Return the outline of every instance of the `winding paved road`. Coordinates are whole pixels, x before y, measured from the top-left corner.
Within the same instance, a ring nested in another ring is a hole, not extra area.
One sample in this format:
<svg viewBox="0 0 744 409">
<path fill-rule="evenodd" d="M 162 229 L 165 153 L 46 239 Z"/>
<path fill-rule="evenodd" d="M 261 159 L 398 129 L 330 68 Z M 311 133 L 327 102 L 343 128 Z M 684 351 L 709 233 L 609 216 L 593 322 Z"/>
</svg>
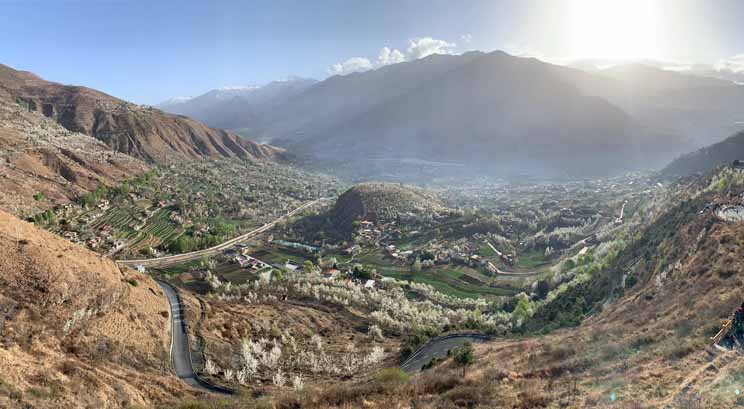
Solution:
<svg viewBox="0 0 744 409">
<path fill-rule="evenodd" d="M 202 257 L 215 255 L 229 248 L 238 243 L 246 241 L 273 228 L 281 220 L 291 217 L 304 210 L 314 205 L 324 201 L 329 200 L 329 198 L 321 198 L 306 203 L 273 221 L 262 226 L 247 233 L 210 248 L 181 254 L 156 258 L 135 260 L 116 260 L 117 264 L 130 266 L 157 267 L 165 267 L 201 259 Z"/>
<path fill-rule="evenodd" d="M 231 394 L 235 391 L 213 385 L 203 380 L 197 376 L 193 369 L 189 344 L 187 327 L 183 318 L 183 307 L 177 292 L 172 286 L 164 282 L 157 281 L 165 294 L 170 305 L 171 317 L 171 348 L 170 352 L 172 364 L 176 374 L 180 378 L 187 384 L 199 390 L 207 392 L 226 394 Z"/>
<path fill-rule="evenodd" d="M 432 339 L 426 344 L 410 356 L 400 367 L 405 371 L 411 373 L 420 371 L 422 367 L 431 361 L 436 358 L 442 358 L 446 357 L 448 351 L 461 347 L 468 342 L 485 342 L 491 338 L 487 336 L 478 334 L 453 334 Z"/>
</svg>

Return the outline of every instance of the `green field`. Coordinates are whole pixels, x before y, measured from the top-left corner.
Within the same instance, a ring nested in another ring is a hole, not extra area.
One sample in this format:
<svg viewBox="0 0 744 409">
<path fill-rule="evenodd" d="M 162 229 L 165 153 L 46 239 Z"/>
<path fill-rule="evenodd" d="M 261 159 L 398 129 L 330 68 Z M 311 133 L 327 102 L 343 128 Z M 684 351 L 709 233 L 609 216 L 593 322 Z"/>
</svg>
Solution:
<svg viewBox="0 0 744 409">
<path fill-rule="evenodd" d="M 358 256 L 355 261 L 375 269 L 382 275 L 402 280 L 428 284 L 435 288 L 436 290 L 445 294 L 461 298 L 476 298 L 481 297 L 492 298 L 498 296 L 516 295 L 517 289 L 507 286 L 494 288 L 487 285 L 487 278 L 475 270 L 459 266 L 449 266 L 437 267 L 419 272 L 411 272 L 409 266 L 397 265 L 386 259 L 378 252 L 370 252 Z M 465 270 L 469 270 L 467 275 L 483 281 L 484 285 L 478 285 L 467 282 L 461 279 L 466 275 Z"/>
<path fill-rule="evenodd" d="M 300 266 L 307 260 L 315 261 L 312 255 L 286 250 L 273 246 L 267 246 L 251 253 L 251 256 L 256 258 L 264 262 L 274 265 L 282 265 L 288 260 L 293 263 Z"/>
<path fill-rule="evenodd" d="M 523 269 L 527 269 L 532 270 L 547 266 L 551 263 L 546 260 L 543 252 L 539 251 L 530 251 L 519 255 L 516 265 L 517 268 Z"/>
<path fill-rule="evenodd" d="M 497 255 L 493 250 L 491 247 L 484 243 L 479 248 L 478 254 L 479 254 L 483 257 L 497 257 Z"/>
</svg>

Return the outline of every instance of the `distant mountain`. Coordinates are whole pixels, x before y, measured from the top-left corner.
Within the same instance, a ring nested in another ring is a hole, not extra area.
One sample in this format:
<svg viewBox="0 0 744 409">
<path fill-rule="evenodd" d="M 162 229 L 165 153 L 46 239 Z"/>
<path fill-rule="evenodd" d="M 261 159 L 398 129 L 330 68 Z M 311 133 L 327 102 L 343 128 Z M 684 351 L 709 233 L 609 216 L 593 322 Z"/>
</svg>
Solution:
<svg viewBox="0 0 744 409">
<path fill-rule="evenodd" d="M 367 72 L 333 77 L 317 84 L 273 110 L 261 119 L 262 129 L 256 130 L 255 135 L 291 150 L 328 161 L 337 160 L 357 161 L 361 167 L 367 159 L 391 158 L 462 163 L 491 173 L 512 172 L 540 175 L 583 176 L 605 175 L 632 169 L 659 166 L 673 156 L 691 148 L 690 142 L 672 132 L 660 132 L 648 126 L 609 101 L 604 95 L 614 96 L 621 87 L 620 81 L 570 68 L 547 64 L 535 59 L 517 58 L 502 52 L 485 53 L 471 52 L 460 56 L 436 55 Z"/>
<path fill-rule="evenodd" d="M 136 105 L 86 87 L 64 85 L 46 81 L 31 73 L 18 71 L 0 64 L 0 96 L 20 104 L 32 111 L 38 111 L 55 120 L 70 131 L 83 133 L 94 137 L 115 150 L 150 162 L 167 162 L 184 159 L 219 158 L 270 159 L 280 155 L 282 150 L 269 146 L 247 141 L 232 132 L 210 128 L 199 122 L 189 118 L 165 113 L 157 109 Z"/>
<path fill-rule="evenodd" d="M 302 92 L 317 82 L 316 80 L 293 77 L 285 80 L 271 82 L 263 86 L 222 87 L 193 98 L 173 98 L 158 105 L 157 107 L 167 112 L 184 115 L 194 118 L 214 127 L 239 130 L 249 134 L 265 112 L 282 103 L 293 96 Z"/>
<path fill-rule="evenodd" d="M 608 85 L 596 93 L 621 108 L 639 121 L 651 128 L 681 135 L 693 140 L 698 147 L 717 142 L 739 130 L 744 117 L 744 86 L 726 80 L 664 70 L 639 63 L 614 67 L 599 71 L 597 74 L 617 81 L 616 86 Z"/>
<path fill-rule="evenodd" d="M 729 164 L 736 160 L 744 160 L 744 132 L 740 132 L 720 142 L 685 155 L 673 161 L 663 169 L 663 173 L 669 175 L 686 175 L 694 173 L 705 173 L 719 166 Z"/>
<path fill-rule="evenodd" d="M 194 98 L 192 97 L 184 96 L 180 96 L 178 97 L 173 97 L 157 105 L 156 107 L 165 111 L 168 109 L 164 109 L 173 106 L 177 106 L 177 105 L 185 103 Z"/>
</svg>

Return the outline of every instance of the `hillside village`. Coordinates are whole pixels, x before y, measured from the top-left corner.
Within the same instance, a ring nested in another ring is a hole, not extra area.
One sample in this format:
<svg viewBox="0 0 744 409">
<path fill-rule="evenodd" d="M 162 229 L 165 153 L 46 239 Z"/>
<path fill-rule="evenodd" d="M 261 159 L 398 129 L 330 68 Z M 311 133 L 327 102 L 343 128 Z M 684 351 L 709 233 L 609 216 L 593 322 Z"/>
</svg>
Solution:
<svg viewBox="0 0 744 409">
<path fill-rule="evenodd" d="M 273 220 L 303 203 L 335 192 L 337 182 L 331 178 L 306 174 L 283 165 L 260 162 L 249 164 L 226 161 L 193 163 L 180 169 L 171 166 L 154 170 L 110 188 L 102 188 L 82 197 L 76 202 L 62 205 L 35 217 L 36 221 L 76 243 L 85 245 L 98 252 L 119 257 L 148 255 L 156 256 L 205 248 Z"/>
</svg>

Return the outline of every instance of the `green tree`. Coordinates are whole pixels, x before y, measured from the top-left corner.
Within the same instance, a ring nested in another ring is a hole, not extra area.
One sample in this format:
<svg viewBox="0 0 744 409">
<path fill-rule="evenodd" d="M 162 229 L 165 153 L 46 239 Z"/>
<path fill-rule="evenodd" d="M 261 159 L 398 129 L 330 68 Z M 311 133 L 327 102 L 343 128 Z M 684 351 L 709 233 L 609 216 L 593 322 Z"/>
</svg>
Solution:
<svg viewBox="0 0 744 409">
<path fill-rule="evenodd" d="M 412 272 L 416 273 L 421 272 L 422 268 L 422 266 L 420 258 L 417 257 L 413 264 L 411 268 Z"/>
<path fill-rule="evenodd" d="M 313 261 L 308 260 L 304 262 L 303 267 L 305 273 L 308 274 L 313 272 L 314 266 L 312 262 Z"/>
<path fill-rule="evenodd" d="M 467 342 L 464 346 L 458 349 L 454 357 L 455 363 L 463 368 L 463 378 L 466 374 L 466 368 L 471 365 L 475 362 L 475 358 L 473 348 L 471 343 Z"/>
<path fill-rule="evenodd" d="M 542 300 L 546 298 L 550 290 L 550 286 L 548 280 L 540 280 L 537 285 L 536 292 L 537 296 L 539 300 Z"/>
</svg>

